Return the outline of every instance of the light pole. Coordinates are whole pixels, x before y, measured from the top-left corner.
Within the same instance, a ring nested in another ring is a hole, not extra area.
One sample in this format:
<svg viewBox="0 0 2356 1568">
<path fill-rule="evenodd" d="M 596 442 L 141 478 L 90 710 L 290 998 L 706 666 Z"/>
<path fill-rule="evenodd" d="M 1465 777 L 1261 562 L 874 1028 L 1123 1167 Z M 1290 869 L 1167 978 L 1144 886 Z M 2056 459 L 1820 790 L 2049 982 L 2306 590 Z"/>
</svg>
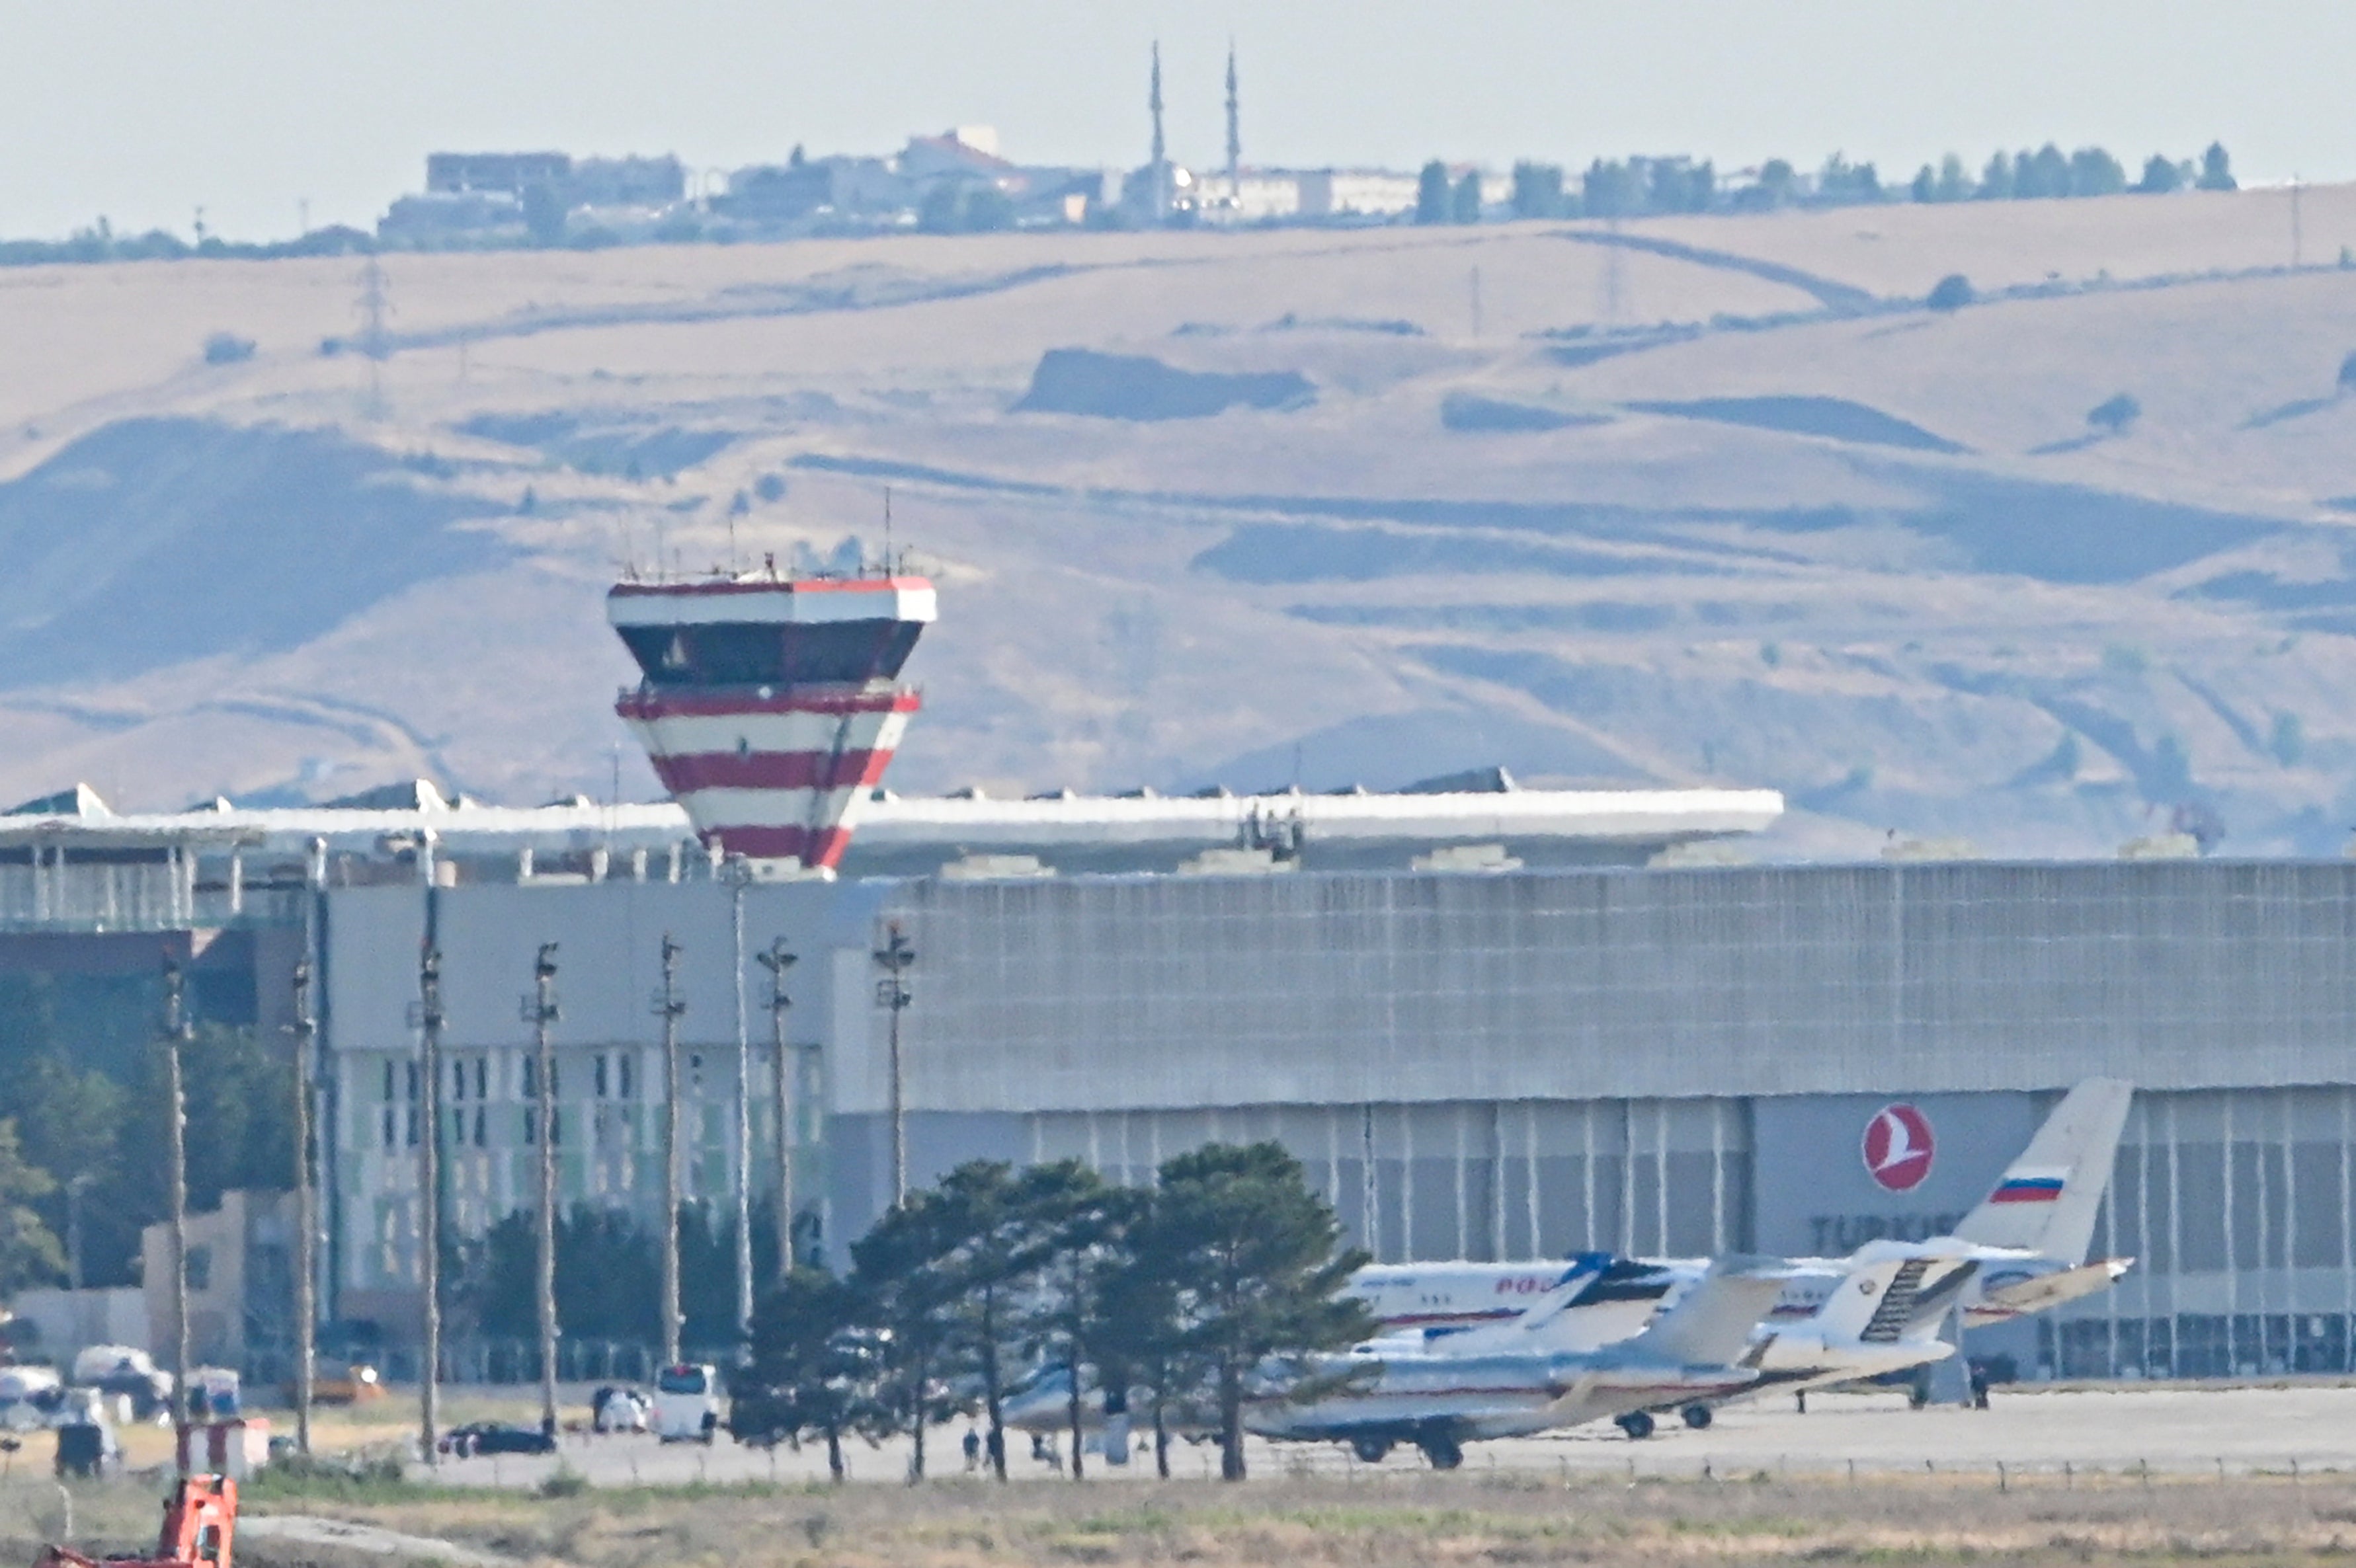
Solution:
<svg viewBox="0 0 2356 1568">
<path fill-rule="evenodd" d="M 177 1423 L 184 1424 L 190 1408 L 187 1382 L 191 1356 L 189 1304 L 187 1298 L 187 1230 L 186 1106 L 183 1079 L 182 1047 L 193 1033 L 186 1015 L 185 976 L 178 963 L 167 957 L 164 965 L 166 1005 L 161 1035 L 166 1068 L 169 1245 L 173 1314 L 173 1392 Z M 190 1457 L 187 1442 L 176 1445 L 184 1471 Z"/>
<path fill-rule="evenodd" d="M 791 1001 L 784 987 L 786 973 L 798 960 L 782 937 L 775 939 L 769 951 L 757 955 L 757 961 L 771 973 L 770 1002 L 775 1070 L 774 1091 L 776 1131 L 778 1278 L 781 1283 L 789 1276 L 795 1265 L 795 1086 L 787 1019 Z"/>
<path fill-rule="evenodd" d="M 750 1070 L 751 1064 L 745 987 L 745 893 L 751 872 L 744 856 L 733 856 L 727 869 L 732 888 L 732 925 L 733 945 L 732 987 L 734 1013 L 736 1063 L 734 1101 L 734 1245 L 736 1323 L 738 1333 L 749 1344 L 754 1294 L 751 1227 L 751 1147 Z"/>
<path fill-rule="evenodd" d="M 560 1016 L 555 992 L 557 943 L 541 944 L 534 963 L 535 993 L 525 1000 L 524 1016 L 535 1028 L 534 1121 L 538 1142 L 539 1213 L 536 1279 L 543 1432 L 552 1440 L 557 1431 L 556 1384 L 557 1316 L 554 1288 L 557 1185 L 556 1179 L 554 1061 L 551 1030 Z"/>
<path fill-rule="evenodd" d="M 316 1026 L 310 999 L 311 970 L 307 957 L 296 963 L 292 975 L 293 1022 L 287 1027 L 294 1044 L 294 1124 L 295 1163 L 295 1352 L 294 1390 L 297 1452 L 309 1456 L 316 1369 L 316 1201 L 312 1145 L 312 1052 Z"/>
<path fill-rule="evenodd" d="M 907 1182 L 905 1090 L 901 1034 L 901 1015 L 913 998 L 905 982 L 905 973 L 916 960 L 916 953 L 895 919 L 887 924 L 885 943 L 873 953 L 874 962 L 885 974 L 876 986 L 876 1005 L 889 1009 L 889 1115 L 891 1125 L 891 1169 L 894 1208 L 905 1202 Z"/>
<path fill-rule="evenodd" d="M 418 1142 L 420 1267 L 423 1342 L 420 1377 L 421 1453 L 428 1466 L 438 1463 L 438 1384 L 441 1342 L 440 1263 L 439 1259 L 441 1178 L 439 1152 L 441 1038 L 444 1022 L 439 979 L 441 955 L 429 942 L 421 951 L 416 1019 L 421 1031 L 419 1116 L 423 1124 Z"/>
<path fill-rule="evenodd" d="M 665 1091 L 662 1149 L 663 1167 L 659 1305 L 663 1368 L 680 1362 L 681 1320 L 679 1219 L 682 1199 L 680 1156 L 682 1118 L 679 1021 L 687 1006 L 677 987 L 680 944 L 667 932 L 660 945 L 662 985 L 652 1008 L 661 1020 Z"/>
</svg>

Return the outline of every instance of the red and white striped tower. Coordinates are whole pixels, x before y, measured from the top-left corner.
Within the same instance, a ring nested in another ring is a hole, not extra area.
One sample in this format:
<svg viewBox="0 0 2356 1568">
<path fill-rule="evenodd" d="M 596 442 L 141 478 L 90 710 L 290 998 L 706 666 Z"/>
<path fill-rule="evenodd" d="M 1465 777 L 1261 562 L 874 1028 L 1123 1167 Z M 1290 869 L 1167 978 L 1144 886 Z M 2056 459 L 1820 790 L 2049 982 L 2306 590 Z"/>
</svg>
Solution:
<svg viewBox="0 0 2356 1568">
<path fill-rule="evenodd" d="M 643 684 L 622 694 L 617 708 L 706 845 L 787 869 L 830 870 L 840 860 L 862 808 L 880 781 L 919 698 L 896 679 L 925 625 L 937 618 L 937 592 L 925 578 L 789 579 L 769 576 L 677 583 L 620 583 L 608 595 L 609 619 L 642 669 Z"/>
</svg>

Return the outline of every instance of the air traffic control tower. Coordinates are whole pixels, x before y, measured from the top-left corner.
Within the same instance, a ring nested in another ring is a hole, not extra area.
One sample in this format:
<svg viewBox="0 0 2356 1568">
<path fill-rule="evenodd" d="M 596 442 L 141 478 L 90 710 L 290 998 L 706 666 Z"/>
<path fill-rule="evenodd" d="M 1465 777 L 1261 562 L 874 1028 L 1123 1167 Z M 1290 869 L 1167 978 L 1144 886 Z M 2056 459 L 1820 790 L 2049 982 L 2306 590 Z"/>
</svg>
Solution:
<svg viewBox="0 0 2356 1568">
<path fill-rule="evenodd" d="M 937 618 L 937 592 L 926 578 L 905 576 L 844 579 L 782 578 L 770 572 L 675 583 L 622 582 L 608 592 L 608 618 L 643 671 L 643 684 L 622 694 L 616 710 L 642 742 L 658 773 L 704 843 L 772 875 L 832 874 L 920 699 L 897 678 L 925 625 Z"/>
</svg>

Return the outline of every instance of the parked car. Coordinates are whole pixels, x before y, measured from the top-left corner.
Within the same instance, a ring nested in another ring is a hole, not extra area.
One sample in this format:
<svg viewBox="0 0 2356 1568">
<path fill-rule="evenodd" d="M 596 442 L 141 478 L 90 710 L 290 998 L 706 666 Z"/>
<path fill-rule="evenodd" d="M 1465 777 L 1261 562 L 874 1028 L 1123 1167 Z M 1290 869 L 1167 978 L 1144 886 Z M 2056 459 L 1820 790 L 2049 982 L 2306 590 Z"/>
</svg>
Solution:
<svg viewBox="0 0 2356 1568">
<path fill-rule="evenodd" d="M 330 1405 L 357 1404 L 385 1397 L 385 1390 L 376 1367 L 363 1362 L 322 1360 L 315 1364 L 313 1396 L 315 1403 Z M 286 1404 L 294 1404 L 296 1392 L 291 1381 L 281 1391 Z"/>
<path fill-rule="evenodd" d="M 454 1429 L 442 1438 L 438 1445 L 441 1451 L 455 1457 L 504 1454 L 551 1454 L 556 1451 L 555 1438 L 540 1428 L 487 1422 L 471 1424 Z"/>
<path fill-rule="evenodd" d="M 593 1429 L 599 1434 L 644 1433 L 649 1429 L 650 1405 L 645 1395 L 634 1387 L 605 1385 L 596 1389 L 592 1400 Z"/>
<path fill-rule="evenodd" d="M 48 1425 L 63 1399 L 63 1383 L 55 1371 L 44 1366 L 13 1365 L 0 1368 L 0 1426 L 18 1430 L 33 1430 Z"/>
<path fill-rule="evenodd" d="M 128 1398 L 131 1403 L 131 1418 L 137 1421 L 169 1420 L 174 1381 L 171 1375 L 157 1369 L 148 1352 L 133 1347 L 102 1345 L 85 1348 L 76 1355 L 72 1369 L 74 1382 L 96 1388 L 106 1395 Z"/>
</svg>

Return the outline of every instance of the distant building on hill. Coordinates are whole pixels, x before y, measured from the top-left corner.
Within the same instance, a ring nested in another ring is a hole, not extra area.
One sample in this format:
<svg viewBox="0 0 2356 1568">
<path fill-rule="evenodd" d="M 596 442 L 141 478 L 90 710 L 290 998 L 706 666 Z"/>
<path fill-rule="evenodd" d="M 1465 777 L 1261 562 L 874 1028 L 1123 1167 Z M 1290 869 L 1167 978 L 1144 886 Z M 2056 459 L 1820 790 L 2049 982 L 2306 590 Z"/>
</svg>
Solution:
<svg viewBox="0 0 2356 1568">
<path fill-rule="evenodd" d="M 580 159 L 562 185 L 570 207 L 595 208 L 668 208 L 685 199 L 686 172 L 678 157 L 669 155 L 659 157 L 631 156 Z"/>
<path fill-rule="evenodd" d="M 914 204 L 913 188 L 887 159 L 837 155 L 813 159 L 798 158 L 784 165 L 756 165 L 732 172 L 724 193 L 712 197 L 709 208 L 715 215 L 760 225 L 798 222 L 829 211 L 847 218 L 886 217 L 909 209 Z"/>
<path fill-rule="evenodd" d="M 1388 171 L 1359 169 L 1328 169 L 1304 172 L 1298 176 L 1300 186 L 1299 215 L 1310 219 L 1354 217 L 1392 217 L 1414 211 L 1418 202 L 1419 182 L 1415 175 Z"/>
<path fill-rule="evenodd" d="M 658 218 L 680 205 L 686 197 L 686 170 L 675 155 L 576 159 L 561 152 L 493 153 L 439 152 L 428 155 L 425 192 L 396 198 L 379 226 L 379 238 L 398 243 L 428 244 L 519 238 L 526 231 L 526 203 L 547 192 L 564 214 L 652 216 Z"/>
<path fill-rule="evenodd" d="M 562 152 L 494 153 L 436 152 L 427 155 L 426 189 L 429 194 L 454 194 L 468 192 L 496 192 L 519 197 L 524 190 L 540 186 L 562 186 L 573 173 L 573 158 Z"/>
<path fill-rule="evenodd" d="M 785 162 L 748 165 L 728 173 L 724 185 L 691 196 L 686 169 L 677 155 L 577 158 L 562 152 L 435 152 L 427 157 L 425 189 L 395 199 L 377 228 L 381 241 L 423 248 L 556 240 L 561 210 L 562 237 L 600 242 L 728 234 L 769 235 L 920 227 L 937 229 L 1076 227 L 1107 222 L 1150 228 L 1162 223 L 1231 225 L 1390 219 L 1415 208 L 1416 176 L 1376 170 L 1235 169 L 1205 176 L 1167 160 L 1124 174 L 1104 168 L 1020 164 L 1005 155 L 993 127 L 967 125 L 912 136 L 894 155 L 807 155 L 798 146 Z"/>
<path fill-rule="evenodd" d="M 459 190 L 407 195 L 396 198 L 378 225 L 378 238 L 387 242 L 427 246 L 461 240 L 495 238 L 508 232 L 519 238 L 524 233 L 522 205 L 517 195 L 497 190 Z"/>
</svg>

